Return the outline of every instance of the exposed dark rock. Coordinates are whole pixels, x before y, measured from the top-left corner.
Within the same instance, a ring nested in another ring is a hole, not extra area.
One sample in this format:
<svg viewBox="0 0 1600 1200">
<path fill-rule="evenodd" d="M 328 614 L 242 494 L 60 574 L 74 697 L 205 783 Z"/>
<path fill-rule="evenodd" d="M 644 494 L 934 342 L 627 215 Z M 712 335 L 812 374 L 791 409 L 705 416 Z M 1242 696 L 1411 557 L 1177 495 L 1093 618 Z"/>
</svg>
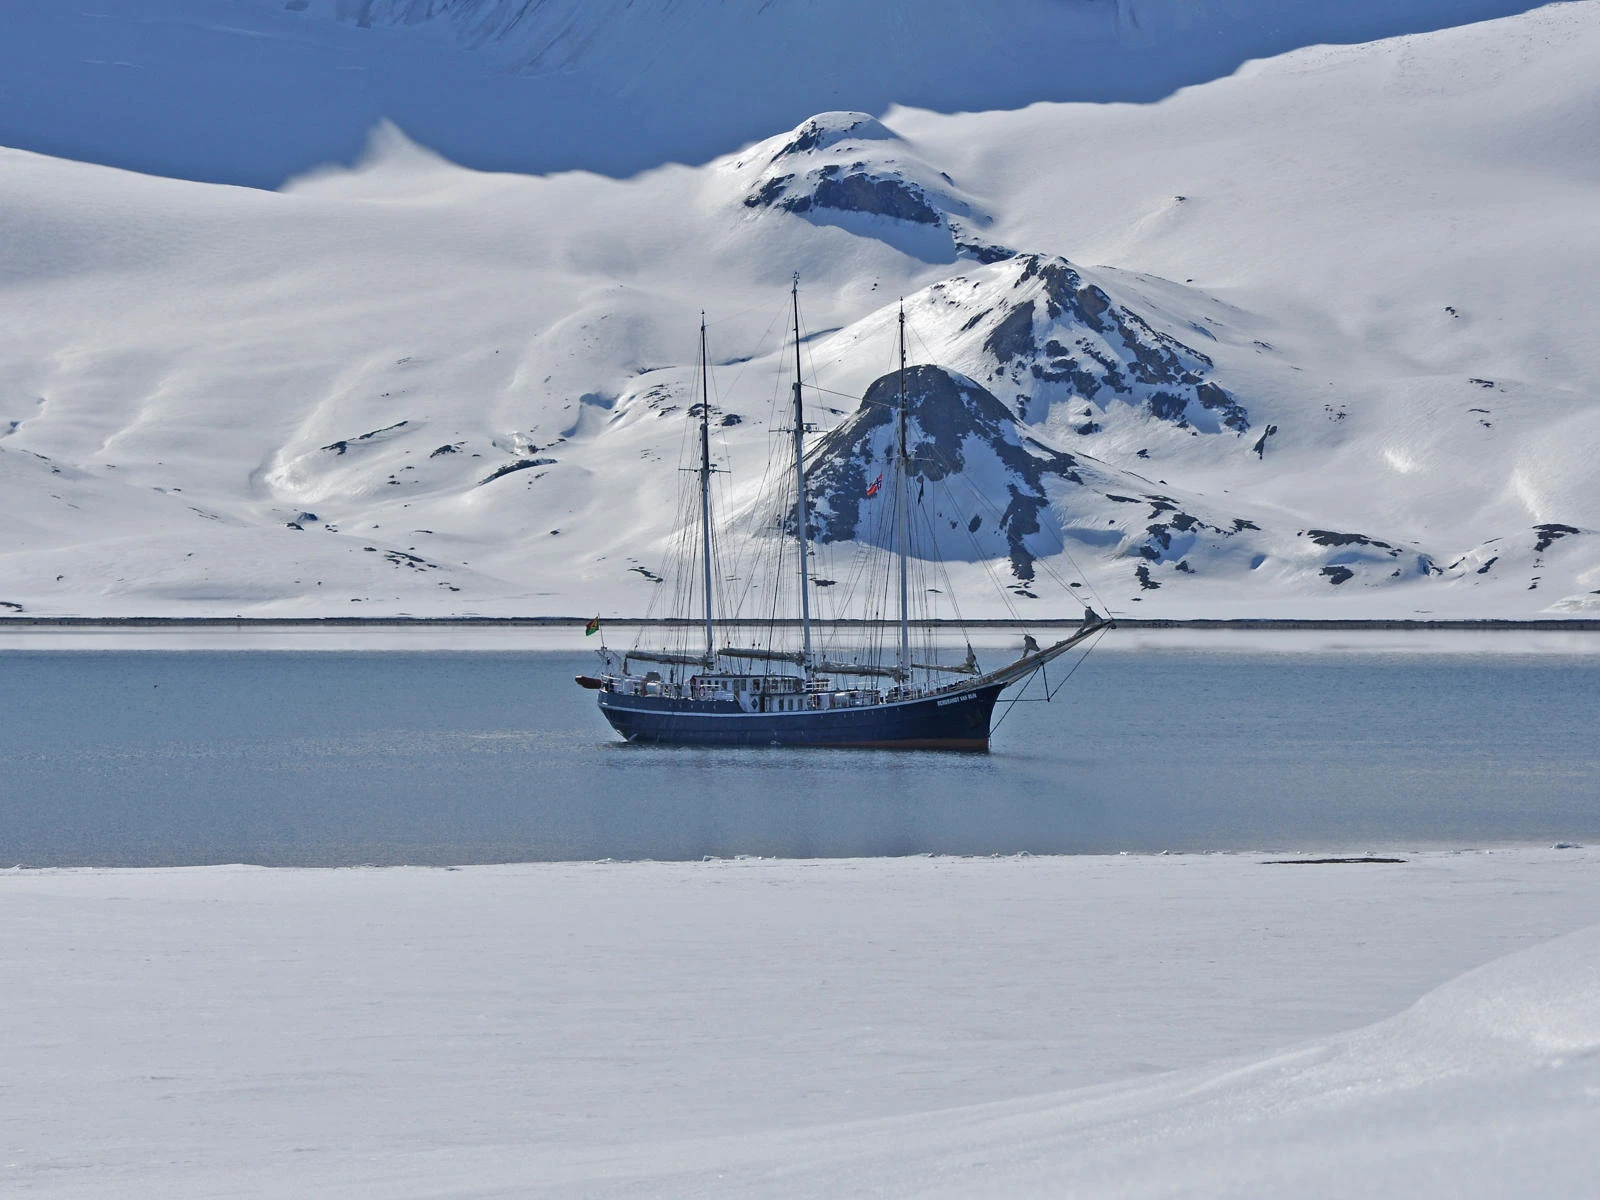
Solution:
<svg viewBox="0 0 1600 1200">
<path fill-rule="evenodd" d="M 1035 355 L 1037 350 L 1033 333 L 1034 305 L 1031 300 L 1019 305 L 994 328 L 983 345 L 1000 363 L 1008 363 L 1014 358 Z"/>
<path fill-rule="evenodd" d="M 404 567 L 415 570 L 429 570 L 438 569 L 438 564 L 430 562 L 418 556 L 396 550 L 389 550 L 384 557 L 396 567 Z"/>
<path fill-rule="evenodd" d="M 837 112 L 817 115 L 804 122 L 796 131 L 795 136 L 774 155 L 773 162 L 823 148 L 852 137 L 859 140 L 879 140 L 895 136 L 876 119 L 864 113 L 851 113 Z"/>
<path fill-rule="evenodd" d="M 957 252 L 963 257 L 971 259 L 983 264 L 988 264 L 1005 260 L 1017 256 L 1017 251 L 1001 246 L 958 238 L 955 243 Z"/>
<path fill-rule="evenodd" d="M 1147 401 L 1148 408 L 1154 417 L 1183 425 L 1187 425 L 1184 416 L 1187 405 L 1187 400 L 1167 392 L 1155 392 Z"/>
<path fill-rule="evenodd" d="M 1534 547 L 1534 553 L 1541 553 L 1547 549 L 1557 540 L 1563 537 L 1581 533 L 1578 528 L 1568 525 L 1553 523 L 1546 523 L 1532 527 L 1539 537 Z"/>
<path fill-rule="evenodd" d="M 1208 356 L 1152 325 L 1138 313 L 1118 304 L 1097 285 L 1086 283 L 1079 271 L 1063 258 L 1021 253 L 1012 260 L 1018 269 L 1012 286 L 1026 292 L 1003 311 L 990 314 L 993 324 L 983 344 L 999 366 L 993 377 L 1004 376 L 1023 384 L 1022 370 L 1038 384 L 1061 384 L 1085 399 L 1096 399 L 1106 390 L 1131 399 L 1158 419 L 1205 430 L 1228 429 L 1241 433 L 1250 427 L 1247 412 L 1220 383 L 1206 377 L 1214 365 Z M 974 314 L 965 328 L 976 326 L 983 314 Z"/>
<path fill-rule="evenodd" d="M 859 172 L 838 178 L 826 175 L 819 179 L 809 194 L 793 195 L 782 201 L 782 207 L 790 212 L 803 213 L 814 207 L 872 214 L 920 224 L 940 224 L 942 219 L 941 213 L 928 200 L 924 192 L 913 184 L 893 177 L 878 177 Z"/>
<path fill-rule="evenodd" d="M 481 480 L 475 486 L 483 486 L 512 473 L 540 466 L 555 465 L 558 460 L 550 458 L 532 458 L 517 460 L 499 467 Z"/>
<path fill-rule="evenodd" d="M 1223 424 L 1241 433 L 1248 428 L 1248 422 L 1241 406 L 1223 389 L 1213 382 L 1205 381 L 1197 384 L 1195 388 L 1196 396 L 1203 407 L 1222 414 Z"/>
<path fill-rule="evenodd" d="M 1345 566 L 1340 565 L 1336 566 L 1327 566 L 1322 568 L 1320 573 L 1324 576 L 1329 578 L 1331 584 L 1335 586 L 1341 585 L 1354 577 L 1354 572 Z"/>
<path fill-rule="evenodd" d="M 788 184 L 795 178 L 791 174 L 768 179 L 754 192 L 745 198 L 744 203 L 746 207 L 771 207 L 783 194 Z"/>
<path fill-rule="evenodd" d="M 1392 551 L 1393 547 L 1388 543 L 1373 539 L 1358 533 L 1346 533 L 1317 529 L 1305 530 L 1305 535 L 1319 546 L 1334 547 L 1349 545 L 1367 545 Z"/>
<path fill-rule="evenodd" d="M 1034 555 L 1025 540 L 1041 532 L 1041 515 L 1048 503 L 1043 482 L 1047 475 L 1082 483 L 1075 458 L 1024 435 L 1011 411 L 995 396 L 973 380 L 932 365 L 918 365 L 906 369 L 906 394 L 909 438 L 909 482 L 919 503 L 927 485 L 967 471 L 969 453 L 991 454 L 1007 477 L 1004 507 L 994 524 L 1017 579 L 1025 582 L 1034 578 Z M 891 442 L 900 378 L 892 372 L 871 384 L 856 413 L 825 437 L 812 456 L 806 475 L 813 535 L 822 543 L 874 536 L 862 511 L 870 485 L 889 466 L 883 459 Z M 971 514 L 965 524 L 972 535 L 984 525 L 983 514 Z"/>
<path fill-rule="evenodd" d="M 390 426 L 367 432 L 353 439 L 344 439 L 322 447 L 323 450 L 332 452 L 338 455 L 342 455 L 346 453 L 353 442 L 360 442 L 369 441 L 387 433 L 393 432 L 410 424 L 407 420 L 403 420 Z"/>
</svg>

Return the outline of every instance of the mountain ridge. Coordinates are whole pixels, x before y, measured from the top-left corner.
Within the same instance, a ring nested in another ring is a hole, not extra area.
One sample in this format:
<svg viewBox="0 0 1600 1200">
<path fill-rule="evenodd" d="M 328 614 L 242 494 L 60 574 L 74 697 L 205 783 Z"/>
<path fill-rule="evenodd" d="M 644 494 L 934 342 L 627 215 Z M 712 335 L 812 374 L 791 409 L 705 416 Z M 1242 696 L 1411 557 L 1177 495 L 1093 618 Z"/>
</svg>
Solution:
<svg viewBox="0 0 1600 1200">
<path fill-rule="evenodd" d="M 464 170 L 390 131 L 356 169 L 322 169 L 277 194 L 138 175 L 0 150 L 0 237 L 15 248 L 0 282 L 0 498 L 15 515 L 0 548 L 0 601 L 30 614 L 645 611 L 672 531 L 700 308 L 710 311 L 719 510 L 750 515 L 794 362 L 775 346 L 793 273 L 801 274 L 807 377 L 823 388 L 812 416 L 825 437 L 891 367 L 895 298 L 906 296 L 914 362 L 967 378 L 1006 410 L 1015 436 L 1071 458 L 1087 485 L 1043 473 L 1038 528 L 995 546 L 1010 598 L 1041 614 L 1067 597 L 1019 597 L 1015 561 L 1054 562 L 1058 540 L 1118 609 L 1161 615 L 1574 615 L 1600 604 L 1600 498 L 1591 468 L 1600 362 L 1592 332 L 1595 186 L 1571 174 L 1572 114 L 1590 83 L 1583 48 L 1600 43 L 1593 6 L 1564 5 L 1483 26 L 1279 60 L 1147 107 L 1064 105 L 971 115 L 821 113 L 697 168 L 668 165 L 624 181 L 584 172 L 531 177 Z M 915 185 L 934 221 L 889 204 L 817 204 L 828 165 L 842 178 Z M 1489 169 L 1513 137 L 1558 175 Z M 1495 108 L 1462 107 L 1459 80 L 1496 72 Z M 953 564 L 962 594 L 989 586 L 980 562 Z M 769 203 L 747 203 L 785 174 Z M 981 239 L 995 260 L 962 252 Z"/>
</svg>

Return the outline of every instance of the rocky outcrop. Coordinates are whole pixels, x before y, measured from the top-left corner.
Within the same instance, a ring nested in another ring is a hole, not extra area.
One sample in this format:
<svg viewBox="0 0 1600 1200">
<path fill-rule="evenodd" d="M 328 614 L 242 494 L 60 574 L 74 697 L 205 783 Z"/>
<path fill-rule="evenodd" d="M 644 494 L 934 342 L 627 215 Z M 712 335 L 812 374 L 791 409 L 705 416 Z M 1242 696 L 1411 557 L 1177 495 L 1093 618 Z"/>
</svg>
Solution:
<svg viewBox="0 0 1600 1200">
<path fill-rule="evenodd" d="M 836 220 L 844 217 L 875 218 L 940 234 L 937 240 L 952 261 L 957 255 L 988 263 L 1011 256 L 1012 250 L 990 244 L 979 232 L 990 220 L 963 196 L 949 176 L 921 160 L 899 136 L 876 119 L 861 113 L 840 112 L 816 115 L 790 133 L 763 145 L 746 162 L 759 168 L 745 190 L 742 203 L 748 209 L 772 209 L 818 221 Z"/>
<path fill-rule="evenodd" d="M 974 558 L 981 553 L 1008 559 L 1017 580 L 1032 580 L 1037 547 L 1028 542 L 1045 531 L 1048 476 L 1082 483 L 1075 457 L 1031 440 L 1002 402 L 974 380 L 934 365 L 908 367 L 905 377 L 908 464 L 907 487 L 914 502 L 920 502 L 919 525 L 930 517 L 945 557 Z M 815 537 L 820 541 L 859 540 L 887 546 L 893 537 L 891 507 L 900 380 L 897 373 L 881 377 L 869 387 L 856 413 L 822 440 L 807 469 L 807 486 Z M 1049 549 L 1059 547 L 1059 532 L 1048 531 Z M 930 499 L 929 485 L 947 485 Z"/>
</svg>

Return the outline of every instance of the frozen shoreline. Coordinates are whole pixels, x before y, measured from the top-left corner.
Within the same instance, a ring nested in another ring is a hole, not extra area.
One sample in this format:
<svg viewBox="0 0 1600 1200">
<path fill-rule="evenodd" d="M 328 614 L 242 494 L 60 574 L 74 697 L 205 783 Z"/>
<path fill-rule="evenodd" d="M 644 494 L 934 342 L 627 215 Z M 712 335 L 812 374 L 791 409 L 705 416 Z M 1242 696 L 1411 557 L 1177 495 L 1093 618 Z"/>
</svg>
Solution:
<svg viewBox="0 0 1600 1200">
<path fill-rule="evenodd" d="M 467 868 L 26 870 L 0 872 L 10 977 L 0 1008 L 10 1043 L 0 1096 L 11 1186 L 41 1195 L 188 1195 L 288 1191 L 335 1196 L 722 1194 L 1348 1194 L 1361 1189 L 1466 1194 L 1580 1195 L 1592 1156 L 1586 1134 L 1600 1089 L 1598 935 L 1582 929 L 1600 907 L 1600 850 L 1528 849 L 1408 854 L 1400 864 L 1265 866 L 1257 855 L 554 864 Z"/>
<path fill-rule="evenodd" d="M 586 639 L 579 624 L 456 621 L 306 623 L 193 621 L 137 623 L 34 624 L 0 621 L 0 650 L 51 651 L 91 650 L 314 651 L 589 651 L 598 649 L 597 639 Z M 1096 649 L 1113 652 L 1177 650 L 1253 653 L 1600 654 L 1600 629 L 1571 628 L 1572 621 L 1560 628 L 1540 629 L 1489 621 L 1471 626 L 1379 627 L 1370 622 L 1232 626 L 1210 623 L 1185 626 L 1120 624 L 1097 642 Z M 1052 625 L 979 625 L 971 629 L 971 643 L 978 651 L 1014 647 L 1024 629 L 1051 631 Z M 650 628 L 638 622 L 606 622 L 605 630 L 616 649 L 652 641 Z M 950 645 L 960 644 L 959 632 L 950 631 Z"/>
</svg>

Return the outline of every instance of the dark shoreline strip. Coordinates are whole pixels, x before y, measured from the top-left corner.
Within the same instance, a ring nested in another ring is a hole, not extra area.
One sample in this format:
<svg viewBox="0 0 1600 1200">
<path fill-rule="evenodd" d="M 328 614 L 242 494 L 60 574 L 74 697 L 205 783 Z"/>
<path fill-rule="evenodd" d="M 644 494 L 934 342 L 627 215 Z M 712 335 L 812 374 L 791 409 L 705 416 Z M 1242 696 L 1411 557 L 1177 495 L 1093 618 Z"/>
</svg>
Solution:
<svg viewBox="0 0 1600 1200">
<path fill-rule="evenodd" d="M 1404 864 L 1406 859 L 1396 857 L 1363 856 L 1359 857 L 1342 857 L 1297 859 L 1263 860 L 1262 865 L 1331 865 L 1354 864 Z"/>
<path fill-rule="evenodd" d="M 26 628 L 95 628 L 118 629 L 180 628 L 379 628 L 584 627 L 590 618 L 575 616 L 479 617 L 157 617 L 12 616 L 0 616 L 0 630 Z M 1278 631 L 1406 631 L 1461 630 L 1492 632 L 1600 632 L 1600 619 L 1351 620 L 1253 619 L 1219 620 L 1118 619 L 1115 624 L 1122 629 L 1255 630 Z M 964 621 L 940 620 L 913 622 L 919 628 L 981 629 L 1076 628 L 1082 620 L 1070 618 L 1043 618 L 1034 620 L 989 619 Z M 693 627 L 699 624 L 698 618 L 635 618 L 605 617 L 605 626 Z M 892 620 L 837 620 L 823 623 L 836 628 L 886 628 L 896 625 Z M 798 620 L 718 622 L 733 628 L 798 627 Z"/>
</svg>

